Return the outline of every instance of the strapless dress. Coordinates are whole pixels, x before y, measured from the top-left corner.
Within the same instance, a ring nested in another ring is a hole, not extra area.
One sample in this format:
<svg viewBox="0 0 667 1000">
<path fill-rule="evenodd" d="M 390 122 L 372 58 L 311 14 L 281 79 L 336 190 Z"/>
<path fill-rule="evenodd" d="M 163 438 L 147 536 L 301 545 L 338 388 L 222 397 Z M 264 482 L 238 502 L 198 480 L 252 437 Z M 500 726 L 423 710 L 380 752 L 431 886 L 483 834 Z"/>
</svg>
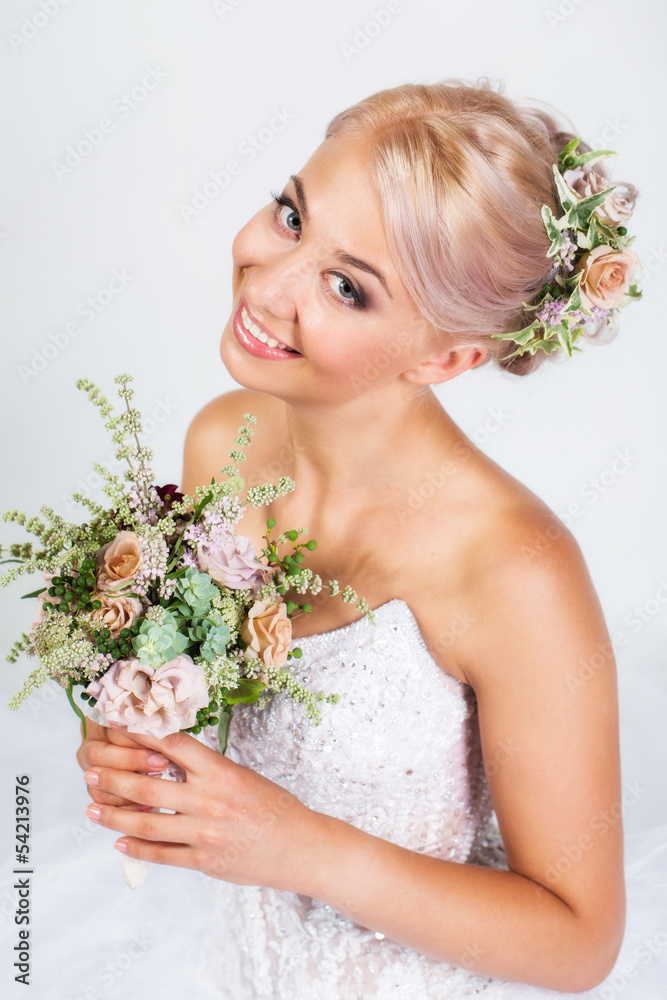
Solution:
<svg viewBox="0 0 667 1000">
<path fill-rule="evenodd" d="M 234 713 L 227 755 L 288 789 L 306 805 L 408 849 L 450 861 L 507 868 L 506 857 L 493 810 L 482 759 L 476 699 L 472 689 L 444 671 L 430 655 L 410 607 L 396 598 L 375 611 L 376 625 L 363 618 L 347 626 L 296 640 L 304 656 L 291 664 L 299 680 L 315 690 L 341 695 L 339 703 L 323 705 L 320 727 L 305 722 L 302 707 L 281 694 L 262 708 L 241 705 Z M 556 997 L 554 992 L 494 980 L 427 957 L 363 927 L 320 900 L 277 890 L 219 882 L 215 889 L 215 914 L 200 969 L 203 982 L 218 985 L 220 1000 L 391 1000 L 444 1000 L 452 998 Z M 667 872 L 667 837 L 663 844 L 663 873 Z M 642 991 L 630 995 L 644 1000 Z M 667 999 L 667 976 L 662 997 Z"/>
<path fill-rule="evenodd" d="M 40 1000 L 384 1000 L 558 1000 L 667 1000 L 667 824 L 626 839 L 628 918 L 624 946 L 608 980 L 588 993 L 566 994 L 488 978 L 424 956 L 354 922 L 322 901 L 294 893 L 226 883 L 186 869 L 151 866 L 145 883 L 132 891 L 121 878 L 121 856 L 111 848 L 117 834 L 92 824 L 83 813 L 89 798 L 74 759 L 78 738 L 69 707 L 59 690 L 50 702 L 7 719 L 5 748 L 17 747 L 15 766 L 33 776 L 32 994 Z M 428 652 L 411 609 L 403 600 L 391 600 L 376 611 L 376 626 L 364 618 L 334 631 L 295 640 L 304 652 L 293 668 L 311 689 L 339 693 L 339 703 L 322 705 L 323 724 L 312 727 L 300 706 L 281 694 L 264 706 L 238 706 L 231 726 L 228 755 L 285 787 L 309 806 L 409 849 L 459 863 L 507 867 L 483 768 L 475 693 L 438 666 Z M 0 949 L 4 958 L 1 994 L 10 1000 L 28 995 L 13 979 L 11 950 L 18 940 L 15 923 L 14 858 L 10 843 L 0 874 Z"/>
</svg>

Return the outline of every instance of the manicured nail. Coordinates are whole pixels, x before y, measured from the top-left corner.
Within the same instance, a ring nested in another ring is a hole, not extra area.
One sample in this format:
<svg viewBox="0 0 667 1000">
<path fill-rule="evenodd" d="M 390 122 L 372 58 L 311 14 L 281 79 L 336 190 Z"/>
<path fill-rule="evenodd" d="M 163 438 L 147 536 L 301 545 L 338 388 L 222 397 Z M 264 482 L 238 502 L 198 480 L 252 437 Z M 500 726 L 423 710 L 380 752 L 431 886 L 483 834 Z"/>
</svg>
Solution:
<svg viewBox="0 0 667 1000">
<path fill-rule="evenodd" d="M 101 817 L 101 808 L 97 805 L 91 805 L 87 807 L 86 811 L 89 818 L 95 822 L 99 821 Z"/>
<path fill-rule="evenodd" d="M 99 785 L 99 773 L 91 770 L 84 773 L 84 779 L 87 784 L 95 786 Z"/>
<path fill-rule="evenodd" d="M 128 853 L 128 846 L 127 841 L 121 839 L 114 843 L 114 847 L 119 851 L 123 853 Z"/>
<path fill-rule="evenodd" d="M 158 767 L 166 766 L 169 762 L 167 758 L 162 754 L 158 752 L 155 752 L 149 755 L 148 760 L 149 764 Z"/>
</svg>

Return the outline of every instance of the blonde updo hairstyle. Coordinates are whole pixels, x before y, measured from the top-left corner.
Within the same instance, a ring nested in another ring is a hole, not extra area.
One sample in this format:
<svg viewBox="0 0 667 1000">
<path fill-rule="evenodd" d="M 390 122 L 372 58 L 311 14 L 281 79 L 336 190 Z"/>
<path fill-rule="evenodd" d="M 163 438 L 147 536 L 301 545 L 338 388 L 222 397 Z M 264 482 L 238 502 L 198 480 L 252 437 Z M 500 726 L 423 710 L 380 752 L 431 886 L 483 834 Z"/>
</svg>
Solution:
<svg viewBox="0 0 667 1000">
<path fill-rule="evenodd" d="M 550 244 L 540 212 L 545 203 L 557 217 L 561 214 L 552 168 L 561 150 L 575 136 L 557 121 L 556 113 L 536 106 L 510 101 L 484 77 L 472 85 L 458 79 L 446 79 L 433 84 L 409 84 L 379 91 L 335 116 L 326 128 L 325 139 L 342 135 L 360 135 L 369 139 L 371 176 L 382 202 L 389 252 L 406 288 L 436 333 L 447 332 L 463 343 L 480 344 L 487 348 L 486 359 L 519 376 L 534 370 L 547 356 L 543 351 L 507 359 L 517 346 L 512 342 L 491 339 L 491 334 L 522 330 L 532 320 L 521 303 L 535 301 L 553 265 L 547 254 Z M 586 333 L 598 336 L 604 322 Z M 592 169 L 606 177 L 599 160 Z M 582 141 L 579 152 L 591 149 Z"/>
</svg>

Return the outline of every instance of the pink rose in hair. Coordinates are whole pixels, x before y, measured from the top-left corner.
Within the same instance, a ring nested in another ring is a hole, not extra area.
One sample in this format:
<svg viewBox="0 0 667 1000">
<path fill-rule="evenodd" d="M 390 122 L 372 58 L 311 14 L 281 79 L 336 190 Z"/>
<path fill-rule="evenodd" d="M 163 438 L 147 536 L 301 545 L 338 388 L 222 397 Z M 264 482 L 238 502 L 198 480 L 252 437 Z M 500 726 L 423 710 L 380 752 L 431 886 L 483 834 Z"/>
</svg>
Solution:
<svg viewBox="0 0 667 1000">
<path fill-rule="evenodd" d="M 634 210 L 637 193 L 633 185 L 618 183 L 615 189 L 595 211 L 602 223 L 608 226 L 615 227 L 627 222 Z M 575 169 L 565 171 L 564 176 L 565 181 L 576 195 L 581 199 L 597 194 L 612 186 L 613 182 L 609 181 L 597 172 L 580 167 Z"/>
<path fill-rule="evenodd" d="M 96 708 L 103 713 L 108 721 L 127 727 L 129 732 L 141 733 L 161 738 L 195 725 L 198 710 L 207 706 L 209 702 L 208 684 L 204 672 L 189 656 L 183 654 L 157 668 L 144 665 L 139 659 L 117 660 L 103 676 L 87 685 L 86 692 L 97 700 Z"/>
<path fill-rule="evenodd" d="M 619 251 L 608 245 L 600 245 L 582 257 L 577 269 L 582 275 L 579 288 L 583 304 L 589 308 L 596 306 L 605 309 L 619 307 L 628 291 L 635 273 L 641 269 L 641 263 L 637 255 L 631 250 Z"/>
<path fill-rule="evenodd" d="M 231 589 L 251 589 L 268 581 L 272 570 L 257 559 L 257 550 L 250 539 L 227 528 L 213 543 L 199 542 L 197 546 L 197 559 L 201 570 L 211 576 L 214 581 Z"/>
</svg>

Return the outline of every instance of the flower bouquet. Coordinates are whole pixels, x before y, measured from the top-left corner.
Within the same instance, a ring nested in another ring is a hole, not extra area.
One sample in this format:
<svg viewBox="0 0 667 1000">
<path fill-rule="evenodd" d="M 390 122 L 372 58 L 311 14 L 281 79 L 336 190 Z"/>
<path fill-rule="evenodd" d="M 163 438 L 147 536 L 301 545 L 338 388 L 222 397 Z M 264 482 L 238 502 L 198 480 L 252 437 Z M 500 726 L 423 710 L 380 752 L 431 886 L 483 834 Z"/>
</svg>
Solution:
<svg viewBox="0 0 667 1000">
<path fill-rule="evenodd" d="M 321 721 L 319 706 L 325 696 L 303 687 L 286 667 L 290 660 L 301 657 L 301 649 L 292 647 L 292 618 L 312 609 L 301 597 L 323 591 L 322 578 L 304 565 L 306 553 L 318 547 L 315 539 L 303 540 L 306 528 L 291 529 L 274 537 L 275 518 L 266 519 L 265 546 L 258 553 L 252 541 L 236 530 L 246 507 L 267 505 L 296 488 L 288 476 L 248 489 L 242 500 L 244 484 L 235 463 L 222 468 L 222 481 L 198 487 L 191 496 L 181 494 L 174 485 L 156 486 L 150 464 L 154 452 L 140 443 L 141 415 L 131 404 L 134 395 L 129 374 L 115 378 L 124 408 L 118 415 L 96 385 L 83 378 L 76 383 L 100 412 L 117 448 L 116 457 L 128 463 L 124 480 L 95 463 L 111 505 L 105 507 L 78 493 L 73 498 L 89 510 L 89 522 L 70 524 L 48 507 L 41 507 L 41 519 L 12 510 L 3 519 L 23 525 L 39 542 L 11 545 L 7 562 L 13 565 L 0 579 L 4 586 L 23 575 L 42 571 L 45 586 L 25 596 L 38 599 L 39 607 L 30 631 L 21 635 L 6 659 L 13 663 L 22 652 L 41 661 L 9 704 L 15 710 L 30 692 L 51 678 L 64 688 L 86 736 L 86 714 L 102 724 L 117 723 L 131 732 L 162 737 L 180 731 L 198 735 L 211 726 L 217 727 L 220 749 L 224 754 L 235 704 L 260 702 L 280 692 L 303 704 L 306 716 L 316 725 Z M 234 463 L 246 460 L 242 449 L 251 443 L 255 418 L 247 413 L 229 454 Z M 373 619 L 367 604 L 349 587 L 341 588 L 336 580 L 327 580 L 328 590 Z"/>
</svg>

